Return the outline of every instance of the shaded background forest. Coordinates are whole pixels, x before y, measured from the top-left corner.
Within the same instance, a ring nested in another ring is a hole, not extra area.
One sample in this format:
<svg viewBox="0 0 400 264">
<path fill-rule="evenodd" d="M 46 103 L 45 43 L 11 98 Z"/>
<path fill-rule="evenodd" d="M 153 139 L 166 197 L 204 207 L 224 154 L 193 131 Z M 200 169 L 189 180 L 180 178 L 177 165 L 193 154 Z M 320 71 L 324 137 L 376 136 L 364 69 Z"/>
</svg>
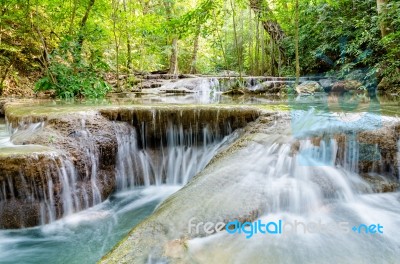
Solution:
<svg viewBox="0 0 400 264">
<path fill-rule="evenodd" d="M 388 0 L 343 0 L 339 1 L 317 0 L 216 0 L 186 0 L 140 0 L 0 0 L 0 92 L 4 95 L 31 95 L 34 85 L 36 90 L 58 89 L 60 96 L 65 98 L 77 96 L 92 97 L 102 97 L 110 90 L 109 79 L 115 79 L 114 90 L 121 91 L 128 88 L 119 84 L 120 75 L 130 76 L 130 82 L 135 83 L 135 74 L 162 70 L 171 74 L 185 73 L 216 74 L 229 70 L 249 75 L 292 76 L 296 75 L 296 38 L 298 43 L 300 71 L 301 75 L 335 74 L 344 78 L 362 68 L 365 76 L 376 74 L 380 83 L 379 90 L 397 94 L 400 90 L 400 1 Z"/>
</svg>

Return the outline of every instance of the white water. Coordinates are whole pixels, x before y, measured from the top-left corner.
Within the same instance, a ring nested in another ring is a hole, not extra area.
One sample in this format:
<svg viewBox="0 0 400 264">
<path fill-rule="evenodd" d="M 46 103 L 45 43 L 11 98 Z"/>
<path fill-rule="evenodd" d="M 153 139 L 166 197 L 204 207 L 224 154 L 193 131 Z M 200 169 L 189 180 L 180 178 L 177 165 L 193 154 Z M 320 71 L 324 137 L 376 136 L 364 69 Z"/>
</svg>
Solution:
<svg viewBox="0 0 400 264">
<path fill-rule="evenodd" d="M 187 241 L 189 260 L 194 263 L 347 263 L 399 263 L 400 249 L 400 192 L 373 194 L 371 186 L 357 174 L 356 164 L 358 164 L 357 145 L 353 143 L 346 148 L 346 162 L 342 165 L 335 165 L 338 144 L 333 140 L 321 143 L 319 147 L 312 145 L 308 139 L 300 139 L 300 149 L 295 156 L 290 146 L 293 139 L 290 135 L 271 135 L 269 139 L 265 139 L 262 144 L 254 144 L 237 157 L 242 165 L 230 173 L 240 181 L 231 184 L 230 189 L 243 191 L 243 185 L 253 191 L 247 193 L 259 198 L 255 200 L 263 204 L 263 214 L 256 219 L 264 223 L 281 220 L 285 223 L 303 222 L 307 225 L 320 222 L 331 226 L 340 222 L 348 222 L 349 232 L 342 232 L 338 227 L 329 232 L 303 232 L 303 227 L 295 234 L 289 232 L 281 234 L 255 234 L 250 239 L 246 239 L 246 234 L 229 234 L 225 231 L 201 238 L 195 238 Z M 350 229 L 361 224 L 369 225 L 374 224 L 383 226 L 383 234 L 357 233 Z M 309 131 L 315 131 L 311 125 Z M 320 126 L 333 124 L 316 124 Z M 251 157 L 247 154 L 251 149 Z M 241 199 L 238 194 L 235 199 Z"/>
<path fill-rule="evenodd" d="M 150 214 L 158 203 L 180 188 L 199 171 L 203 169 L 215 154 L 237 137 L 237 133 L 225 137 L 215 134 L 205 127 L 200 135 L 201 139 L 194 135 L 193 131 L 184 131 L 181 126 L 170 126 L 166 133 L 167 143 L 159 150 L 139 149 L 137 136 L 134 128 L 122 123 L 115 123 L 115 127 L 118 134 L 117 178 L 118 190 L 111 198 L 101 203 L 96 199 L 96 189 L 92 192 L 93 198 L 89 199 L 87 194 L 82 201 L 77 195 L 77 171 L 67 157 L 56 153 L 50 158 L 47 168 L 41 168 L 41 173 L 48 183 L 47 189 L 37 193 L 38 187 L 33 183 L 27 182 L 27 191 L 26 196 L 31 196 L 34 202 L 40 195 L 41 223 L 50 223 L 40 227 L 10 231 L 0 231 L 0 263 L 83 263 L 94 263 L 103 255 L 135 225 L 146 216 Z M 98 166 L 98 154 L 94 146 L 90 145 L 85 158 L 91 161 L 86 170 L 92 188 L 97 185 L 96 171 Z M 61 196 L 64 218 L 56 220 L 56 206 L 54 193 L 54 170 L 57 174 L 63 191 Z M 82 128 L 77 139 L 87 144 L 91 136 L 89 131 L 84 128 L 86 123 L 82 122 Z M 42 127 L 36 124 L 26 129 L 39 129 Z M 21 130 L 16 132 L 16 137 L 28 132 Z M 89 201 L 93 201 L 98 204 L 94 206 Z M 158 157 L 157 162 L 151 159 Z M 10 136 L 6 134 L 8 142 Z"/>
<path fill-rule="evenodd" d="M 5 264 L 25 263 L 38 264 L 48 263 L 57 264 L 72 264 L 95 263 L 128 233 L 130 229 L 150 214 L 159 202 L 178 190 L 182 186 L 158 186 L 160 187 L 137 188 L 114 195 L 99 205 L 84 211 L 67 216 L 50 224 L 39 227 L 19 230 L 0 230 L 0 263 Z"/>
<path fill-rule="evenodd" d="M 123 190 L 132 186 L 142 185 L 146 186 L 167 184 L 168 185 L 184 185 L 194 176 L 203 169 L 222 147 L 237 138 L 237 133 L 230 136 L 223 137 L 214 133 L 207 127 L 203 128 L 201 134 L 197 135 L 191 128 L 184 132 L 182 125 L 174 125 L 170 124 L 166 132 L 166 144 L 160 140 L 159 149 L 149 149 L 147 148 L 139 149 L 136 131 L 133 127 L 129 128 L 121 124 L 115 123 L 118 142 L 118 154 L 116 170 L 117 172 L 117 183 L 118 189 Z M 143 137 L 142 141 L 146 140 Z"/>
<path fill-rule="evenodd" d="M 324 222 L 346 221 L 352 224 L 380 224 L 384 226 L 384 235 L 356 234 L 303 234 L 279 236 L 266 235 L 257 235 L 247 240 L 244 235 L 229 235 L 223 232 L 208 237 L 189 240 L 188 247 L 193 259 L 199 263 L 397 263 L 400 252 L 400 239 L 398 231 L 400 227 L 400 193 L 372 194 L 370 186 L 357 175 L 357 145 L 347 145 L 345 163 L 341 166 L 333 166 L 337 153 L 337 143 L 331 139 L 322 142 L 320 147 L 315 147 L 308 139 L 301 140 L 299 154 L 294 156 L 291 149 L 291 141 L 282 133 L 265 144 L 255 145 L 240 156 L 236 162 L 242 166 L 235 172 L 238 180 L 229 190 L 233 193 L 241 186 L 252 186 L 253 190 L 261 189 L 264 196 L 256 199 L 265 204 L 266 212 L 259 218 L 268 221 L 276 221 L 280 219 L 285 221 Z M 193 176 L 190 172 L 196 171 L 195 163 L 209 159 L 208 152 L 212 152 L 220 146 L 219 141 L 205 140 L 212 144 L 200 145 L 190 137 L 191 133 L 184 134 L 179 126 L 169 128 L 168 140 L 162 150 L 154 154 L 152 149 L 139 149 L 135 130 L 121 131 L 118 138 L 119 146 L 118 187 L 127 192 L 119 192 L 110 199 L 95 207 L 77 214 L 72 214 L 63 219 L 42 227 L 25 230 L 0 232 L 0 263 L 83 263 L 94 263 L 128 232 L 130 228 L 154 209 L 158 202 L 179 189 L 182 185 L 169 187 L 165 183 L 184 183 Z M 324 119 L 316 119 L 317 127 L 310 125 L 304 130 L 300 129 L 304 136 L 307 130 L 313 133 L 323 128 L 334 131 L 336 127 Z M 65 198 L 65 206 L 70 208 L 76 205 L 72 194 Z M 65 173 L 68 184 L 75 185 L 69 180 L 73 173 L 67 169 Z M 143 184 L 150 187 L 142 188 L 130 188 L 139 185 L 138 178 L 142 178 Z M 137 164 L 143 168 L 141 174 L 129 173 L 135 170 Z M 44 206 L 51 207 L 53 199 L 50 194 Z M 213 134 L 205 129 L 202 136 L 213 138 Z M 311 119 L 307 115 L 298 120 Z M 242 195 L 255 195 L 250 191 Z M 159 164 L 156 160 L 165 160 Z M 65 188 L 65 194 L 71 191 Z M 202 151 L 208 155 L 198 154 Z"/>
<path fill-rule="evenodd" d="M 10 139 L 10 135 L 7 129 L 7 127 L 5 123 L 5 121 L 0 119 L 0 148 L 2 147 L 6 147 L 12 145 Z"/>
</svg>

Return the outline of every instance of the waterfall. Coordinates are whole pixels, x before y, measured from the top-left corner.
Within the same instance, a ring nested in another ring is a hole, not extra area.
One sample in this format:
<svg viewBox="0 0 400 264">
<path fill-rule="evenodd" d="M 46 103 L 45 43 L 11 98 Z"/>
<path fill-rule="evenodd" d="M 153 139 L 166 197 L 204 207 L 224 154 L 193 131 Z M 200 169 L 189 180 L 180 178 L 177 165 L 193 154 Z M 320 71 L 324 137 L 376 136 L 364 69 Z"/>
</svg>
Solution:
<svg viewBox="0 0 400 264">
<path fill-rule="evenodd" d="M 398 173 L 397 178 L 400 182 L 400 138 L 397 143 L 397 169 Z"/>
<path fill-rule="evenodd" d="M 2 126 L 0 134 L 0 152 L 2 147 L 7 147 L 10 153 L 18 153 L 22 151 L 21 157 L 24 161 L 19 164 L 19 171 L 5 171 L 6 180 L 2 180 L 0 192 L 0 204 L 8 210 L 10 206 L 14 203 L 18 210 L 14 213 L 21 218 L 21 226 L 51 223 L 61 217 L 64 217 L 98 204 L 102 201 L 98 185 L 97 175 L 99 154 L 92 139 L 89 131 L 85 129 L 84 122 L 82 120 L 82 131 L 76 132 L 82 136 L 77 138 L 83 146 L 87 146 L 84 161 L 86 174 L 90 179 L 91 187 L 87 188 L 78 174 L 77 168 L 69 154 L 51 148 L 32 145 L 16 145 L 11 142 L 14 140 L 22 140 L 29 137 L 30 135 L 41 131 L 44 127 L 44 123 L 21 124 L 21 126 L 12 130 L 6 130 L 7 125 Z M 38 214 L 37 222 L 32 222 L 32 219 L 25 220 L 24 210 L 28 210 L 34 215 Z M 91 197 L 87 195 L 91 192 Z M 50 142 L 54 139 L 50 138 Z"/>
<path fill-rule="evenodd" d="M 37 168 L 33 171 L 29 171 L 25 168 L 21 168 L 18 178 L 8 176 L 6 181 L 2 181 L 2 185 L 0 191 L 0 202 L 4 208 L 8 208 L 7 206 L 17 199 L 23 202 L 20 206 L 28 209 L 38 207 L 40 214 L 38 219 L 42 225 L 56 220 L 58 215 L 66 216 L 84 208 L 81 203 L 81 199 L 78 196 L 77 183 L 77 174 L 74 166 L 70 160 L 66 157 L 55 152 L 53 153 L 46 153 L 46 155 L 34 154 L 29 157 L 29 162 L 38 164 Z M 55 197 L 55 188 L 60 188 L 60 194 Z M 33 175 L 40 175 L 40 178 L 32 178 Z M 56 200 L 61 200 L 60 204 L 56 204 Z M 45 164 L 42 163 L 45 159 Z"/>
<path fill-rule="evenodd" d="M 184 185 L 195 175 L 201 171 L 223 146 L 238 136 L 235 134 L 224 137 L 218 133 L 214 132 L 207 126 L 203 127 L 199 133 L 196 133 L 192 127 L 184 130 L 182 124 L 175 124 L 169 123 L 167 128 L 163 137 L 159 139 L 158 148 L 151 147 L 143 133 L 139 140 L 137 134 L 135 127 L 127 127 L 126 124 L 119 123 L 115 123 L 118 145 L 116 172 L 118 190 L 125 189 L 132 186 L 144 185 L 144 186 L 168 184 L 169 185 Z M 141 149 L 139 145 L 143 146 Z"/>
<path fill-rule="evenodd" d="M 217 170 L 211 173 L 219 174 L 221 178 L 232 183 L 228 184 L 216 195 L 209 193 L 210 197 L 204 196 L 202 203 L 208 205 L 210 220 L 216 214 L 219 207 L 211 204 L 223 203 L 220 208 L 227 206 L 223 201 L 237 199 L 243 201 L 249 195 L 250 189 L 255 203 L 261 203 L 259 208 L 264 209 L 261 214 L 250 221 L 266 223 L 282 221 L 283 225 L 297 225 L 295 233 L 290 227 L 281 234 L 263 234 L 251 229 L 253 236 L 248 239 L 243 232 L 230 234 L 224 231 L 207 236 L 198 236 L 186 242 L 190 261 L 197 263 L 219 262 L 224 263 L 241 263 L 246 261 L 261 263 L 266 260 L 271 263 L 309 263 L 311 255 L 318 261 L 322 259 L 327 263 L 367 263 L 371 260 L 380 263 L 396 263 L 400 241 L 397 230 L 399 226 L 399 192 L 374 194 L 368 183 L 353 171 L 354 167 L 350 157 L 357 157 L 355 145 L 350 145 L 347 154 L 348 162 L 343 165 L 330 163 L 335 159 L 337 142 L 333 140 L 311 144 L 309 139 L 299 140 L 299 151 L 294 150 L 289 142 L 279 135 L 271 136 L 260 144 L 253 144 L 218 166 L 234 165 L 236 160 L 241 163 L 227 172 Z M 361 225 L 381 224 L 384 228 L 384 234 L 357 233 L 352 228 Z M 318 226 L 333 227 L 316 231 L 302 231 L 309 227 Z M 189 217 L 201 217 L 208 212 L 201 211 L 202 215 L 194 215 Z M 339 227 L 340 223 L 348 227 L 348 231 Z M 179 197 L 175 197 L 175 204 L 180 205 Z M 309 150 L 303 155 L 300 149 Z M 223 196 L 225 200 L 218 200 L 219 196 Z M 235 189 L 235 195 L 228 194 Z M 201 186 L 203 182 L 199 181 L 197 185 Z M 193 197 L 193 201 L 197 201 L 198 197 Z M 253 155 L 248 156 L 249 149 Z M 238 208 L 242 203 L 237 203 Z"/>
</svg>

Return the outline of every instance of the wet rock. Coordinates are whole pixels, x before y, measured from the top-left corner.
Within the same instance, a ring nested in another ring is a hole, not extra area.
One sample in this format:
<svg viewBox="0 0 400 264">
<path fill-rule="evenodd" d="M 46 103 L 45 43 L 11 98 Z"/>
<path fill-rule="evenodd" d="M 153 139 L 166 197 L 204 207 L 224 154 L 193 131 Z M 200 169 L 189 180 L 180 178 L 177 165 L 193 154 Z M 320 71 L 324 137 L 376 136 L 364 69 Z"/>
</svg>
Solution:
<svg viewBox="0 0 400 264">
<path fill-rule="evenodd" d="M 293 83 L 294 82 L 286 81 L 267 81 L 248 88 L 247 90 L 252 93 L 262 93 L 275 94 L 282 93 L 282 92 L 286 93 L 287 87 L 288 85 Z"/>
<path fill-rule="evenodd" d="M 164 255 L 169 258 L 178 259 L 184 258 L 185 252 L 187 247 L 184 240 L 180 239 L 176 239 L 176 240 L 169 241 L 164 247 Z"/>
<path fill-rule="evenodd" d="M 332 90 L 331 89 L 333 85 L 333 81 L 330 79 L 320 79 L 319 82 L 324 89 L 326 91 Z"/>
<path fill-rule="evenodd" d="M 0 97 L 0 116 L 4 116 L 4 112 L 5 114 L 4 110 L 4 106 L 6 102 L 6 100 L 5 99 L 1 99 Z"/>
<path fill-rule="evenodd" d="M 331 92 L 338 93 L 346 92 L 351 91 L 355 91 L 362 90 L 364 86 L 363 85 L 361 82 L 354 80 L 342 80 L 344 81 L 340 81 L 336 82 L 333 84 Z"/>
<path fill-rule="evenodd" d="M 225 70 L 220 72 L 216 75 L 221 76 L 236 77 L 242 76 L 241 75 L 241 74 L 237 72 L 228 70 Z"/>
<path fill-rule="evenodd" d="M 360 144 L 369 147 L 364 154 L 361 150 L 361 154 L 359 162 L 359 170 L 366 173 L 371 172 L 377 173 L 381 175 L 385 175 L 389 177 L 399 177 L 399 160 L 397 156 L 400 151 L 398 143 L 400 139 L 400 134 L 398 129 L 400 126 L 399 124 L 384 124 L 380 129 L 369 131 L 365 131 L 358 134 L 357 139 Z"/>
<path fill-rule="evenodd" d="M 361 177 L 369 183 L 372 187 L 374 192 L 378 193 L 393 192 L 397 191 L 400 185 L 399 184 L 398 180 L 394 178 L 390 178 L 374 173 L 363 173 L 365 174 L 361 174 Z"/>
<path fill-rule="evenodd" d="M 222 93 L 224 95 L 243 95 L 245 94 L 245 90 L 244 89 L 240 89 L 236 88 L 237 89 L 231 89 Z"/>
<path fill-rule="evenodd" d="M 101 114 L 111 120 L 127 122 L 135 127 L 138 134 L 138 138 L 144 137 L 149 144 L 149 148 L 154 144 L 158 145 L 160 139 L 164 138 L 168 127 L 172 124 L 181 124 L 184 131 L 192 130 L 194 135 L 200 135 L 206 126 L 213 131 L 223 135 L 227 135 L 228 123 L 231 130 L 246 126 L 250 122 L 254 121 L 260 114 L 260 109 L 253 107 L 212 106 L 198 106 L 194 107 L 185 105 L 167 106 L 147 107 L 143 106 L 139 107 L 122 107 L 114 109 L 104 109 L 100 110 Z"/>
<path fill-rule="evenodd" d="M 29 133 L 16 133 L 11 140 L 22 147 L 11 147 L 7 150 L 2 148 L 0 158 L 0 185 L 3 186 L 0 199 L 3 208 L 8 208 L 13 204 L 21 205 L 15 209 L 15 216 L 11 215 L 10 210 L 0 211 L 0 226 L 4 228 L 10 228 L 29 227 L 37 225 L 42 221 L 46 222 L 57 219 L 63 216 L 67 210 L 81 210 L 93 205 L 106 198 L 115 190 L 116 184 L 115 170 L 117 147 L 116 133 L 112 122 L 98 114 L 85 115 L 73 114 L 67 116 L 48 119 L 46 125 Z M 68 188 L 73 204 L 66 207 L 64 194 Z M 20 210 L 28 210 L 32 211 L 29 216 L 18 217 L 24 213 Z M 97 198 L 97 194 L 93 188 L 93 177 L 95 177 L 96 192 L 101 196 Z"/>
<path fill-rule="evenodd" d="M 0 201 L 0 211 L 1 209 L 0 218 L 0 229 L 15 229 L 19 228 L 36 226 L 40 224 L 40 213 L 39 215 L 40 209 L 40 204 L 37 202 L 28 202 L 22 201 L 18 199 L 10 199 L 6 201 Z"/>
<path fill-rule="evenodd" d="M 53 186 L 60 186 L 60 178 L 56 177 L 57 173 L 56 169 L 60 161 L 55 157 L 58 155 L 57 151 L 44 147 L 26 146 L 16 150 L 13 148 L 5 149 L 1 149 L 0 162 L 0 181 L 2 188 L 0 192 L 0 228 L 12 228 L 31 227 L 40 224 L 40 201 L 44 196 L 48 187 L 47 182 L 51 179 Z M 54 200 L 60 200 L 61 192 L 54 191 Z M 60 212 L 61 203 L 56 203 L 54 210 Z"/>
<path fill-rule="evenodd" d="M 318 82 L 312 81 L 306 81 L 308 82 L 304 82 L 297 86 L 296 87 L 295 89 L 298 94 L 313 94 L 317 92 L 322 92 L 324 91 L 322 87 Z"/>
</svg>

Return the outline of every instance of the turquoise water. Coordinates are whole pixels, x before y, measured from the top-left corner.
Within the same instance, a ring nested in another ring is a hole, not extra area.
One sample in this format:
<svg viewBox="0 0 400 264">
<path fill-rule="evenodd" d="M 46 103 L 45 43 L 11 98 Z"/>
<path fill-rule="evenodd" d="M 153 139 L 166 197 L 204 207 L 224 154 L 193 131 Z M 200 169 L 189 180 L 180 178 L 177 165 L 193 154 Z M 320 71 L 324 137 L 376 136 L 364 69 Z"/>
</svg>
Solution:
<svg viewBox="0 0 400 264">
<path fill-rule="evenodd" d="M 179 186 L 158 186 L 160 187 L 136 188 L 128 191 L 117 193 L 101 204 L 95 207 L 41 227 L 17 230 L 4 230 L 0 231 L 0 263 L 5 264 L 25 263 L 38 264 L 48 263 L 57 264 L 61 263 L 80 264 L 84 263 L 86 264 L 95 263 L 104 255 L 136 225 L 147 216 L 151 214 L 155 207 L 164 199 L 180 188 Z"/>
</svg>

